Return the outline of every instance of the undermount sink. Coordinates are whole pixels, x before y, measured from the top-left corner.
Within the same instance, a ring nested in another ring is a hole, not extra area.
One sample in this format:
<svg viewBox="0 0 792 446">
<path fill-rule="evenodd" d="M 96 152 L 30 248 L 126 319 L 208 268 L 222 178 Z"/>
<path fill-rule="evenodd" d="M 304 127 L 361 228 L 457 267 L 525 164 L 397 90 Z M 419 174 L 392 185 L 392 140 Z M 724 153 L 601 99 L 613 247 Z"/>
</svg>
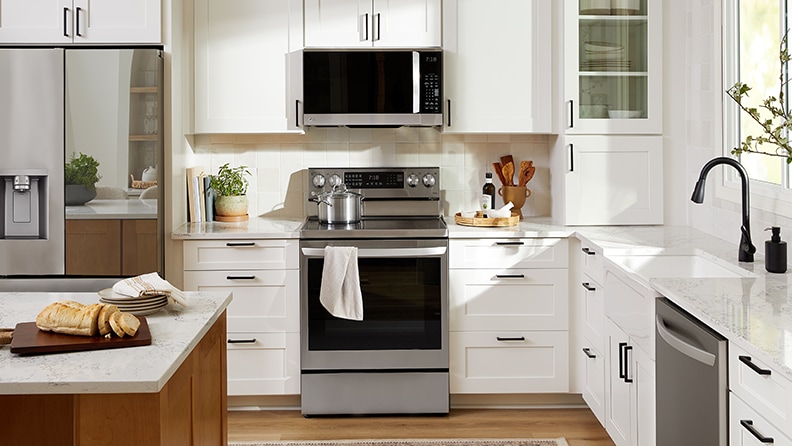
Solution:
<svg viewBox="0 0 792 446">
<path fill-rule="evenodd" d="M 679 253 L 660 252 L 656 253 L 607 254 L 608 259 L 627 269 L 647 278 L 731 278 L 754 277 L 753 273 L 703 252 L 699 251 Z"/>
</svg>

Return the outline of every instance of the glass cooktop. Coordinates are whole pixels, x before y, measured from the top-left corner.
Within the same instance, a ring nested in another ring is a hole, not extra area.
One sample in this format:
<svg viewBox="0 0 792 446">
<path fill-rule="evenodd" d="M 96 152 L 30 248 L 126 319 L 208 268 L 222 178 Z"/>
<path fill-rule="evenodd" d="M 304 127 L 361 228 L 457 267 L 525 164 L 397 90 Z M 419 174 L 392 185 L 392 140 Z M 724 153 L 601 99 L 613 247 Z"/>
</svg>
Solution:
<svg viewBox="0 0 792 446">
<path fill-rule="evenodd" d="M 352 224 L 330 224 L 320 223 L 317 217 L 309 217 L 300 229 L 300 239 L 326 239 L 349 238 L 444 238 L 449 236 L 447 226 L 442 217 L 431 218 L 375 217 L 363 218 L 360 222 Z"/>
</svg>

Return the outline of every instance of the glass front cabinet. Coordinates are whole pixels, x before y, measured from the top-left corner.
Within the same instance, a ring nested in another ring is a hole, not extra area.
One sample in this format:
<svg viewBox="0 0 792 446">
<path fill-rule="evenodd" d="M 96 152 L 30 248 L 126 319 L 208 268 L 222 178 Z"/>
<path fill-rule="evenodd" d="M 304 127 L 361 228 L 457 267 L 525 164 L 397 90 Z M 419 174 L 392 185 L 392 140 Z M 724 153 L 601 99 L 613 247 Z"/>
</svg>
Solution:
<svg viewBox="0 0 792 446">
<path fill-rule="evenodd" d="M 653 134 L 662 132 L 662 5 L 660 0 L 565 0 L 564 5 L 564 73 L 564 134 Z"/>
</svg>

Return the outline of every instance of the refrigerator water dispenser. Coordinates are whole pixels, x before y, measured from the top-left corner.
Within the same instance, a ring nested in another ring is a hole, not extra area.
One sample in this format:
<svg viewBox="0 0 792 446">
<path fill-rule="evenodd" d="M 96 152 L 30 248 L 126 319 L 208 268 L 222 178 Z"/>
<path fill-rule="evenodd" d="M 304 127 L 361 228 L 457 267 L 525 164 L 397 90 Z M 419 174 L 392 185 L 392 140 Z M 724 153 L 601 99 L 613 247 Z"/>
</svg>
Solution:
<svg viewBox="0 0 792 446">
<path fill-rule="evenodd" d="M 2 201 L 2 214 L 3 226 L 0 235 L 3 239 L 24 238 L 47 239 L 47 222 L 46 175 L 41 174 L 33 175 L 25 173 L 10 175 L 0 175 L 0 185 Z"/>
</svg>

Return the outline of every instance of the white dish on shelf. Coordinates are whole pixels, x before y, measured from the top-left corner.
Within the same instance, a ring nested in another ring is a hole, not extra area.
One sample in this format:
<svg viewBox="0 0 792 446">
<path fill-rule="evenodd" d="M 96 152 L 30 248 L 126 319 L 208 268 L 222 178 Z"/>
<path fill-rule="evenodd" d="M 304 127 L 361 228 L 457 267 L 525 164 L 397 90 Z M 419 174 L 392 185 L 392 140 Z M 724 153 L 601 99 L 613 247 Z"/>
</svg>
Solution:
<svg viewBox="0 0 792 446">
<path fill-rule="evenodd" d="M 625 119 L 640 118 L 643 112 L 640 110 L 608 110 L 608 114 L 609 118 L 614 119 Z"/>
</svg>

